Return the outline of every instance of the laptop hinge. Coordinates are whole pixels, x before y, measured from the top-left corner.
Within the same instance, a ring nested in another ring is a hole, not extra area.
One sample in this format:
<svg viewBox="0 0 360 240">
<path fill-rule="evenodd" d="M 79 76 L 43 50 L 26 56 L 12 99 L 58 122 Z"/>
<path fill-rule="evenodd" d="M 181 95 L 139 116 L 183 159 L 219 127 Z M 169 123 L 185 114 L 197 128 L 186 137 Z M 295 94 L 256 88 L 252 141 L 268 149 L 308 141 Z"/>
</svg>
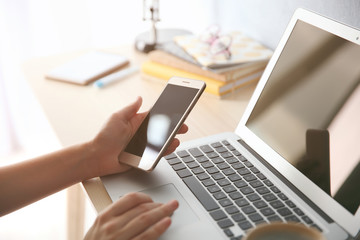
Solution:
<svg viewBox="0 0 360 240">
<path fill-rule="evenodd" d="M 279 172 L 264 159 L 251 148 L 241 139 L 237 141 L 243 146 L 252 154 L 264 165 L 274 174 L 285 184 L 293 191 L 314 210 L 324 219 L 329 223 L 333 223 L 334 222 L 332 218 L 330 217 L 306 196 L 295 186 L 289 181 Z"/>
</svg>

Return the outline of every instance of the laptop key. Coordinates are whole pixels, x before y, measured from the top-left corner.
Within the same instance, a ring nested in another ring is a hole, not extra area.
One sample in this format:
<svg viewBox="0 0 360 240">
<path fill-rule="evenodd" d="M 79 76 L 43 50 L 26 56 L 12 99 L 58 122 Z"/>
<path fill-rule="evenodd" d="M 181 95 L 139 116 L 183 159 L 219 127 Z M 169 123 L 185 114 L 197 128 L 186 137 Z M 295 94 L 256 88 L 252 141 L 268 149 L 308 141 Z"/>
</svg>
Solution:
<svg viewBox="0 0 360 240">
<path fill-rule="evenodd" d="M 215 185 L 215 183 L 212 179 L 208 179 L 203 181 L 202 182 L 205 187 L 209 187 L 210 186 Z"/>
<path fill-rule="evenodd" d="M 205 153 L 213 152 L 213 149 L 208 145 L 202 145 L 204 146 L 200 146 L 200 149 Z"/>
<path fill-rule="evenodd" d="M 180 178 L 184 178 L 187 177 L 192 176 L 192 173 L 187 169 L 181 169 L 183 170 L 176 171 L 176 172 Z"/>
<path fill-rule="evenodd" d="M 220 170 L 226 169 L 230 167 L 226 162 L 222 162 L 224 163 L 221 163 L 217 165 Z"/>
<path fill-rule="evenodd" d="M 195 159 L 200 163 L 206 162 L 210 160 L 205 156 L 202 156 Z"/>
<path fill-rule="evenodd" d="M 284 207 L 285 208 L 278 209 L 277 211 L 280 215 L 284 217 L 285 216 L 291 215 L 292 213 L 288 208 Z"/>
<path fill-rule="evenodd" d="M 227 146 L 232 146 L 227 140 L 223 140 L 222 143 Z"/>
<path fill-rule="evenodd" d="M 216 157 L 210 160 L 215 164 L 219 164 L 224 162 L 224 160 L 223 159 L 219 157 Z"/>
<path fill-rule="evenodd" d="M 216 200 L 220 200 L 225 198 L 228 196 L 224 193 L 222 192 L 216 192 L 218 193 L 214 193 L 213 195 Z"/>
<path fill-rule="evenodd" d="M 211 175 L 214 180 L 218 180 L 223 179 L 226 177 L 221 173 L 219 172 Z"/>
<path fill-rule="evenodd" d="M 240 191 L 245 195 L 249 194 L 254 192 L 252 188 L 248 186 L 247 187 L 241 188 Z"/>
<path fill-rule="evenodd" d="M 283 222 L 283 221 L 279 216 L 275 215 L 271 216 L 267 218 L 269 220 L 267 221 L 274 222 Z"/>
<path fill-rule="evenodd" d="M 255 208 L 251 206 L 244 206 L 246 207 L 242 207 L 241 209 L 244 213 L 248 215 L 252 213 L 256 212 Z"/>
<path fill-rule="evenodd" d="M 229 158 L 234 156 L 229 152 L 228 151 L 226 152 L 221 153 L 221 156 L 224 158 Z"/>
<path fill-rule="evenodd" d="M 246 220 L 246 219 L 245 215 L 241 213 L 236 213 L 238 214 L 235 214 L 231 216 L 234 221 L 236 222 L 240 222 L 244 220 Z"/>
<path fill-rule="evenodd" d="M 225 186 L 230 185 L 230 181 L 227 179 L 222 179 L 217 182 L 221 187 Z"/>
<path fill-rule="evenodd" d="M 285 194 L 281 193 L 277 195 L 279 196 L 278 197 L 284 201 L 288 200 L 288 198 Z"/>
<path fill-rule="evenodd" d="M 172 168 L 176 171 L 183 169 L 186 169 L 186 167 L 183 163 L 179 163 L 172 166 Z"/>
<path fill-rule="evenodd" d="M 221 147 L 216 148 L 215 150 L 219 153 L 228 152 L 228 149 L 224 147 L 221 146 Z"/>
<path fill-rule="evenodd" d="M 256 191 L 260 194 L 262 195 L 265 194 L 269 193 L 270 191 L 268 188 L 264 187 L 258 187 L 260 188 L 256 188 Z"/>
<path fill-rule="evenodd" d="M 262 221 L 264 220 L 262 216 L 260 214 L 256 213 L 249 215 L 250 220 L 255 223 L 258 222 Z"/>
<path fill-rule="evenodd" d="M 256 180 L 257 179 L 256 176 L 250 173 L 251 174 L 249 174 L 245 176 L 244 177 L 245 180 L 249 182 L 252 181 Z"/>
<path fill-rule="evenodd" d="M 255 193 L 249 195 L 247 195 L 247 198 L 252 202 L 256 201 L 261 199 L 259 195 Z"/>
<path fill-rule="evenodd" d="M 182 158 L 182 161 L 186 163 L 189 163 L 194 161 L 194 158 L 190 156 L 185 156 L 187 157 Z"/>
<path fill-rule="evenodd" d="M 228 157 L 230 158 L 226 158 L 226 161 L 230 164 L 238 163 L 238 160 L 234 157 Z"/>
<path fill-rule="evenodd" d="M 263 208 L 268 206 L 268 204 L 262 200 L 256 202 L 254 202 L 254 206 L 259 209 Z"/>
<path fill-rule="evenodd" d="M 197 174 L 201 174 L 205 172 L 204 171 L 202 168 L 198 167 L 194 168 L 192 170 L 193 173 L 197 175 Z"/>
<path fill-rule="evenodd" d="M 214 164 L 212 162 L 208 161 L 201 163 L 202 167 L 206 168 L 213 167 L 214 167 Z"/>
<path fill-rule="evenodd" d="M 223 187 L 223 190 L 227 193 L 229 193 L 233 192 L 237 190 L 234 186 L 230 185 L 231 186 L 227 186 Z"/>
<path fill-rule="evenodd" d="M 281 201 L 277 200 L 270 203 L 270 205 L 274 208 L 276 209 L 281 208 L 285 206 Z"/>
<path fill-rule="evenodd" d="M 266 176 L 264 174 L 260 173 L 258 173 L 257 176 L 260 180 L 265 180 L 266 178 Z"/>
<path fill-rule="evenodd" d="M 227 216 L 223 210 L 219 209 L 217 210 L 216 210 L 212 212 L 210 212 L 211 217 L 216 221 L 226 218 Z"/>
<path fill-rule="evenodd" d="M 217 168 L 213 167 L 209 168 L 207 168 L 206 171 L 210 174 L 218 173 L 219 171 Z"/>
<path fill-rule="evenodd" d="M 245 221 L 238 223 L 239 227 L 243 230 L 244 230 L 244 231 L 249 229 L 253 227 L 253 225 L 248 221 Z"/>
<path fill-rule="evenodd" d="M 233 215 L 231 214 L 239 213 L 239 209 L 235 206 L 228 206 L 230 207 L 226 207 L 225 210 L 228 214 Z"/>
<path fill-rule="evenodd" d="M 185 150 L 181 150 L 183 151 L 178 151 L 177 154 L 179 156 L 182 158 L 189 156 L 190 156 L 188 152 Z"/>
<path fill-rule="evenodd" d="M 267 201 L 269 202 L 277 199 L 277 198 L 274 194 L 270 193 L 270 194 L 263 195 L 263 198 Z"/>
<path fill-rule="evenodd" d="M 232 163 L 232 167 L 237 170 L 243 168 L 245 168 L 245 165 L 241 164 L 243 163 L 237 162 L 233 164 Z"/>
<path fill-rule="evenodd" d="M 231 180 L 229 181 L 235 182 L 242 179 L 239 175 L 235 174 L 232 174 L 234 175 L 230 175 L 228 178 Z"/>
<path fill-rule="evenodd" d="M 226 207 L 232 205 L 232 202 L 227 198 L 225 199 L 223 199 L 219 201 L 219 203 L 222 207 Z"/>
<path fill-rule="evenodd" d="M 199 167 L 199 164 L 196 162 L 189 162 L 191 163 L 187 163 L 187 166 L 192 169 L 193 168 Z"/>
<path fill-rule="evenodd" d="M 287 206 L 291 207 L 289 208 L 294 208 L 297 206 L 290 200 L 289 200 L 285 202 Z"/>
<path fill-rule="evenodd" d="M 239 169 L 238 172 L 239 174 L 243 176 L 251 173 L 250 172 L 248 169 L 244 168 L 243 169 Z"/>
<path fill-rule="evenodd" d="M 211 144 L 210 145 L 215 148 L 222 147 L 222 144 L 219 142 L 215 142 Z"/>
<path fill-rule="evenodd" d="M 233 222 L 229 219 L 227 218 L 228 219 L 224 219 L 217 222 L 218 224 L 222 229 L 232 227 L 230 226 L 234 226 Z"/>
<path fill-rule="evenodd" d="M 285 220 L 288 222 L 293 222 L 297 223 L 301 222 L 301 220 L 295 216 L 294 215 L 290 215 L 290 216 L 285 217 Z"/>
<path fill-rule="evenodd" d="M 261 172 L 255 167 L 251 167 L 250 170 L 255 174 L 257 174 Z"/>
<path fill-rule="evenodd" d="M 265 216 L 269 216 L 275 214 L 275 212 L 270 208 L 263 208 L 265 209 L 261 209 L 260 212 Z"/>
<path fill-rule="evenodd" d="M 204 172 L 205 173 L 198 174 L 197 176 L 200 181 L 202 181 L 206 179 L 209 179 L 210 177 L 208 174 Z"/>
<path fill-rule="evenodd" d="M 184 182 L 195 196 L 197 198 L 207 211 L 211 211 L 217 209 L 219 209 L 219 206 L 207 191 L 199 182 L 194 176 L 191 176 L 183 179 Z"/>
<path fill-rule="evenodd" d="M 210 193 L 213 193 L 218 192 L 222 189 L 218 188 L 220 187 L 216 185 L 212 186 L 211 186 L 207 188 Z"/>
<path fill-rule="evenodd" d="M 171 166 L 172 165 L 176 164 L 181 163 L 181 160 L 179 158 L 175 156 L 175 158 L 169 159 L 168 162 Z"/>
<path fill-rule="evenodd" d="M 240 207 L 243 207 L 250 204 L 249 203 L 246 199 L 239 199 L 234 202 Z"/>
<path fill-rule="evenodd" d="M 196 158 L 204 155 L 203 154 L 198 148 L 192 148 L 190 149 L 189 150 L 190 154 Z"/>
<path fill-rule="evenodd" d="M 306 223 L 308 224 L 312 224 L 313 222 L 310 217 L 309 217 L 305 215 L 306 216 L 302 216 L 302 220 Z"/>
<path fill-rule="evenodd" d="M 233 192 L 229 194 L 230 198 L 234 200 L 241 198 L 243 198 L 243 196 L 240 192 L 236 191 L 238 192 Z"/>
<path fill-rule="evenodd" d="M 259 187 L 264 186 L 262 182 L 258 180 L 254 181 L 253 181 L 249 184 L 254 188 L 255 188 Z"/>
<path fill-rule="evenodd" d="M 215 158 L 220 156 L 216 153 L 214 152 L 210 152 L 205 154 L 210 158 Z"/>
<path fill-rule="evenodd" d="M 248 186 L 248 184 L 243 180 L 239 180 L 241 181 L 238 181 L 234 183 L 236 187 L 241 188 Z"/>
<path fill-rule="evenodd" d="M 302 210 L 298 208 L 294 208 L 293 210 L 298 216 L 302 216 L 305 215 L 303 211 Z"/>
<path fill-rule="evenodd" d="M 230 169 L 226 169 L 222 171 L 226 176 L 228 176 L 236 173 L 235 172 L 233 169 L 229 168 Z"/>
<path fill-rule="evenodd" d="M 234 236 L 233 232 L 229 229 L 224 229 L 224 233 L 227 235 L 225 236 L 232 237 Z"/>
<path fill-rule="evenodd" d="M 171 158 L 176 158 L 177 157 L 175 153 L 172 153 L 163 157 L 167 160 L 173 159 Z"/>
</svg>

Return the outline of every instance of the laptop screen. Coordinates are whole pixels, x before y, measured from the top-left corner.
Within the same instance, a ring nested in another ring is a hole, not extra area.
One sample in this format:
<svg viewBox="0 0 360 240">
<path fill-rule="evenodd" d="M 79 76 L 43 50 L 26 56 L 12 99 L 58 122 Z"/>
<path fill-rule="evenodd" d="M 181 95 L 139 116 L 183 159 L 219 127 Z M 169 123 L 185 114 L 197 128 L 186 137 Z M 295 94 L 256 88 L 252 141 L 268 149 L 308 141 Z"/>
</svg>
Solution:
<svg viewBox="0 0 360 240">
<path fill-rule="evenodd" d="M 298 20 L 258 100 L 246 124 L 250 130 L 317 185 L 353 214 L 358 210 L 360 201 L 360 192 L 357 187 L 360 180 L 360 147 L 359 143 L 360 135 L 360 46 L 302 21 Z"/>
</svg>

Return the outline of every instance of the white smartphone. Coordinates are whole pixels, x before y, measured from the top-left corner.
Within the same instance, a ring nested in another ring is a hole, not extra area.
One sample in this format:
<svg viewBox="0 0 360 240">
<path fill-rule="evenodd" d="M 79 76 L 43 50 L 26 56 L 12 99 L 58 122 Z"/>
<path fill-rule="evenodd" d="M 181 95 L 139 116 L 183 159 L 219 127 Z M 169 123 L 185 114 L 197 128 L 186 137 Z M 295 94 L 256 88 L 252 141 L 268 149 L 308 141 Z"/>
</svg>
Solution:
<svg viewBox="0 0 360 240">
<path fill-rule="evenodd" d="M 123 152 L 117 157 L 120 162 L 148 172 L 152 171 L 156 166 L 179 129 L 205 89 L 206 85 L 203 81 L 189 79 L 177 77 L 173 77 L 168 82 L 161 94 L 134 135 Z"/>
</svg>

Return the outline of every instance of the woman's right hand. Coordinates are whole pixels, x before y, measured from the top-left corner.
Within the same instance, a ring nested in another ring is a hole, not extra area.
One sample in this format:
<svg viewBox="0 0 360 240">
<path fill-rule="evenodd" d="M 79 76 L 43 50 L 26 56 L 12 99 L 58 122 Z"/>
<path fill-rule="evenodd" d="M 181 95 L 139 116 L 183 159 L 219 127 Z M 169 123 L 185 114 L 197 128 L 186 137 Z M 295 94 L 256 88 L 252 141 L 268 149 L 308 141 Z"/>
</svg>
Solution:
<svg viewBox="0 0 360 240">
<path fill-rule="evenodd" d="M 171 224 L 171 219 L 170 217 L 178 207 L 178 202 L 175 200 L 169 202 L 165 204 L 159 203 L 154 203 L 150 197 L 143 193 L 138 192 L 136 193 L 130 193 L 122 197 L 111 205 L 101 213 L 99 214 L 94 223 L 85 236 L 85 240 L 127 239 L 131 239 L 135 240 L 140 239 L 156 239 L 160 237 Z"/>
</svg>

